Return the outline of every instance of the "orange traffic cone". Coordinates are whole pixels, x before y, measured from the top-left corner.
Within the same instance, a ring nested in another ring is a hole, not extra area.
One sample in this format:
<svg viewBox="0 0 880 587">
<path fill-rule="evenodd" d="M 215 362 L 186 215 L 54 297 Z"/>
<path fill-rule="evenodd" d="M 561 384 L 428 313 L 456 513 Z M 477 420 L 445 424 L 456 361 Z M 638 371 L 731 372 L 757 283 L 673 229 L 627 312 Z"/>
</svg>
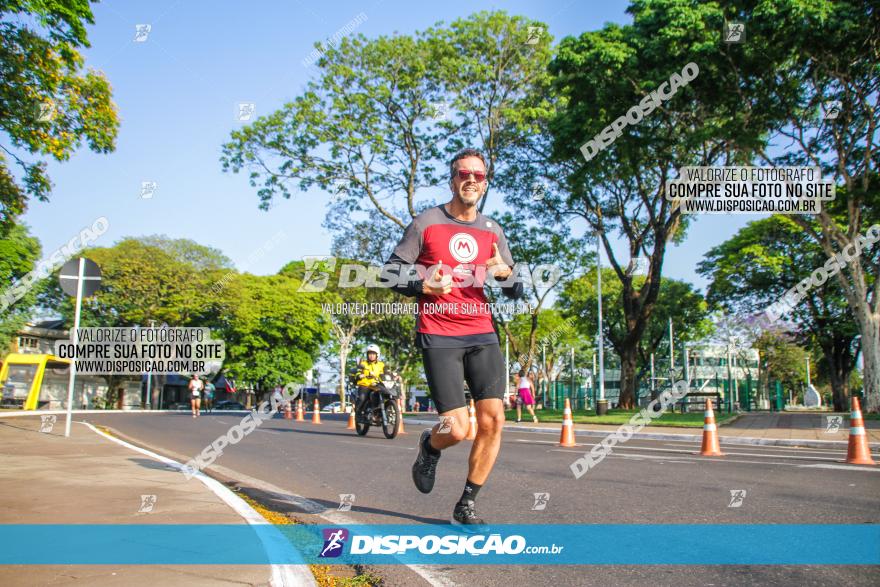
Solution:
<svg viewBox="0 0 880 587">
<path fill-rule="evenodd" d="M 477 431 L 476 418 L 476 413 L 474 404 L 474 400 L 470 400 L 468 408 L 469 416 L 469 425 L 468 432 L 465 438 L 467 440 L 475 440 Z"/>
<path fill-rule="evenodd" d="M 291 407 L 291 403 L 288 401 L 285 406 L 284 413 L 284 419 L 290 420 L 293 418 L 292 413 Z"/>
<path fill-rule="evenodd" d="M 317 398 L 314 400 L 314 404 L 312 422 L 314 424 L 321 424 L 320 413 L 320 407 L 319 400 Z"/>
<path fill-rule="evenodd" d="M 399 413 L 398 428 L 397 435 L 405 435 L 406 433 L 404 428 L 403 415 L 403 400 L 399 398 L 398 403 Z"/>
<path fill-rule="evenodd" d="M 295 421 L 305 421 L 304 416 L 303 403 L 301 398 L 296 401 L 297 403 L 296 416 Z"/>
<path fill-rule="evenodd" d="M 702 444 L 700 456 L 722 456 L 725 454 L 721 452 L 712 403 L 711 399 L 706 399 L 706 407 L 702 440 Z"/>
<path fill-rule="evenodd" d="M 346 429 L 352 430 L 356 429 L 355 416 L 355 412 L 354 405 L 351 405 L 351 410 L 349 413 L 349 417 L 348 424 Z"/>
<path fill-rule="evenodd" d="M 573 425 L 573 422 L 571 414 L 570 399 L 565 397 L 565 402 L 563 414 L 563 419 L 559 444 L 562 447 L 576 447 Z"/>
<path fill-rule="evenodd" d="M 850 423 L 850 432 L 848 440 L 848 447 L 846 463 L 864 465 L 876 465 L 876 463 L 872 458 L 865 431 L 864 423 L 860 408 L 860 403 L 859 398 L 854 396 L 852 399 L 852 409 Z"/>
</svg>

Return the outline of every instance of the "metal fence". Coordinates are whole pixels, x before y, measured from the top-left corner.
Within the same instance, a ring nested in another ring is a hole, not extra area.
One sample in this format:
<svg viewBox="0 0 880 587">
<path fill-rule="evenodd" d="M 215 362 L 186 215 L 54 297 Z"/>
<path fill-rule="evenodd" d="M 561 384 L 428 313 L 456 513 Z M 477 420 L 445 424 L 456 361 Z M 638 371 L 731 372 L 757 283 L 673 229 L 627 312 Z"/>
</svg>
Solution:
<svg viewBox="0 0 880 587">
<path fill-rule="evenodd" d="M 779 381 L 770 382 L 768 389 L 759 390 L 757 383 L 750 376 L 739 380 L 729 380 L 719 377 L 707 382 L 692 382 L 692 391 L 719 393 L 722 398 L 722 405 L 716 406 L 719 410 L 730 411 L 737 409 L 747 411 L 762 410 L 781 411 L 787 403 L 788 394 Z M 543 380 L 538 382 L 536 393 L 536 401 L 548 409 L 560 410 L 564 408 L 565 398 L 569 399 L 573 410 L 591 410 L 595 409 L 598 392 L 597 388 L 566 381 L 549 381 Z M 652 400 L 652 393 L 649 385 L 643 385 L 637 390 L 637 405 L 645 406 Z M 619 389 L 605 389 L 605 398 L 613 408 L 619 400 Z M 655 385 L 655 395 L 661 393 L 669 384 L 664 382 Z"/>
</svg>

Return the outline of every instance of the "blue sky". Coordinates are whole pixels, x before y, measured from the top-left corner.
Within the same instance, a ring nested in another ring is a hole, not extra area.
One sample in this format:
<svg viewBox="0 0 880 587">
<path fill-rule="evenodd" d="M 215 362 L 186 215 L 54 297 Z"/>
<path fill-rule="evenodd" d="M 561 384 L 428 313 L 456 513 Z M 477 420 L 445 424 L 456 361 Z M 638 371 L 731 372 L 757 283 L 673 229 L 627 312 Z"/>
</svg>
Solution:
<svg viewBox="0 0 880 587">
<path fill-rule="evenodd" d="M 175 238 L 188 238 L 223 251 L 241 271 L 271 275 L 292 259 L 329 252 L 331 237 L 321 226 L 327 196 L 317 191 L 298 194 L 265 212 L 258 209 L 257 191 L 249 186 L 245 174 L 222 173 L 219 161 L 221 146 L 242 123 L 235 120 L 237 102 L 256 102 L 256 116 L 268 114 L 299 93 L 316 70 L 302 65 L 316 41 L 330 36 L 362 12 L 368 17 L 355 31 L 370 37 L 397 32 L 410 33 L 482 10 L 501 9 L 545 22 L 556 39 L 601 27 L 606 22 L 629 22 L 625 1 L 462 2 L 419 3 L 378 0 L 312 3 L 304 0 L 243 2 L 198 0 L 108 1 L 93 5 L 95 24 L 87 29 L 92 47 L 84 52 L 87 66 L 103 71 L 109 79 L 121 120 L 116 152 L 102 156 L 83 148 L 64 164 L 50 162 L 49 172 L 55 186 L 50 203 L 32 202 L 23 219 L 44 246 L 44 257 L 101 215 L 107 217 L 111 227 L 95 245 L 107 247 L 122 238 L 160 233 Z M 704 287 L 705 283 L 694 271 L 703 254 L 756 216 L 706 216 L 694 221 L 685 244 L 669 248 L 663 274 Z M 281 230 L 286 236 L 282 244 L 255 258 L 254 252 Z M 136 23 L 152 25 L 146 42 L 134 43 Z M 152 199 L 140 198 L 141 181 L 158 183 Z M 438 189 L 438 201 L 449 195 Z"/>
</svg>

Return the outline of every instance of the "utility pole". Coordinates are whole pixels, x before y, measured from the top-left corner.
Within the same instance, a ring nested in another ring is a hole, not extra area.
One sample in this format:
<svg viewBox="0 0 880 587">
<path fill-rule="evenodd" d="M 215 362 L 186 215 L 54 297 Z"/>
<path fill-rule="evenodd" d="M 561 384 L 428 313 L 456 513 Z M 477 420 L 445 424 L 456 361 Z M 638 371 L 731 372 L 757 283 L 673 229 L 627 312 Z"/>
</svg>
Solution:
<svg viewBox="0 0 880 587">
<path fill-rule="evenodd" d="M 151 381 L 152 371 L 151 368 L 147 375 L 147 382 L 145 407 L 152 410 L 151 393 Z M 155 320 L 150 320 L 150 327 L 153 328 Z"/>
<path fill-rule="evenodd" d="M 684 371 L 684 377 L 689 387 L 690 385 L 690 378 L 689 359 L 689 355 L 686 343 L 683 343 L 683 349 Z"/>
<path fill-rule="evenodd" d="M 668 319 L 669 341 L 670 365 L 670 369 L 674 371 L 675 367 L 674 360 L 674 352 L 673 333 L 673 329 L 671 317 Z"/>
<path fill-rule="evenodd" d="M 546 348 L 545 344 L 542 344 L 542 349 L 541 370 L 539 371 L 539 375 L 543 374 L 542 375 L 543 388 L 542 395 L 544 399 L 544 403 L 546 406 L 547 392 L 549 384 L 546 366 L 545 350 Z M 554 403 L 554 410 L 555 408 L 555 401 Z"/>
<path fill-rule="evenodd" d="M 505 397 L 509 396 L 510 392 L 510 375 L 509 346 L 509 338 L 505 335 Z"/>
</svg>

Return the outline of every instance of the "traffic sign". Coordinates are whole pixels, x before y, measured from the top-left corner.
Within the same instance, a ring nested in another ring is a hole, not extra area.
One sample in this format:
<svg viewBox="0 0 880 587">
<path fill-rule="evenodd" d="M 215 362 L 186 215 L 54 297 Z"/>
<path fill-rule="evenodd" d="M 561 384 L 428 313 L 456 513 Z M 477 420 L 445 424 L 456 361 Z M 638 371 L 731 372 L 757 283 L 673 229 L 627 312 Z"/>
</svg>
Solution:
<svg viewBox="0 0 880 587">
<path fill-rule="evenodd" d="M 71 337 L 75 349 L 77 345 L 81 311 L 81 304 L 83 297 L 88 297 L 100 290 L 101 274 L 100 269 L 96 263 L 84 257 L 79 257 L 66 262 L 60 272 L 59 277 L 60 285 L 66 294 L 76 297 L 74 324 Z M 69 369 L 69 374 L 65 431 L 65 437 L 70 437 L 73 397 L 76 373 L 76 351 Z"/>
<path fill-rule="evenodd" d="M 82 297 L 89 297 L 95 293 L 100 289 L 101 279 L 101 272 L 99 266 L 93 261 L 85 257 L 68 260 L 62 267 L 59 275 L 59 279 L 62 290 L 67 294 L 74 297 L 77 297 L 77 285 L 80 279 L 80 274 L 82 277 Z M 84 261 L 80 269 L 80 260 Z"/>
</svg>

